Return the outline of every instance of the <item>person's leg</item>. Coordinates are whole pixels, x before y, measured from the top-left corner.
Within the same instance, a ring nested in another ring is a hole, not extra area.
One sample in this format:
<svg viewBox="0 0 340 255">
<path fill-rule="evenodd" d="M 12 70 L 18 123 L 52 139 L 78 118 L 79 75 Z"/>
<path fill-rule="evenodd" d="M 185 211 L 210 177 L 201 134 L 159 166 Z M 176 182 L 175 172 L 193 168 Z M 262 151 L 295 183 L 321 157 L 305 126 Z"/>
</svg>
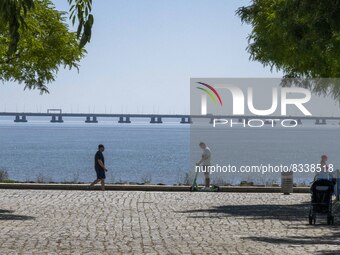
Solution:
<svg viewBox="0 0 340 255">
<path fill-rule="evenodd" d="M 205 184 L 205 188 L 210 188 L 210 181 L 209 170 L 208 166 L 203 166 L 204 170 Z"/>
<path fill-rule="evenodd" d="M 102 191 L 105 191 L 105 180 L 103 179 L 99 180 L 101 181 L 101 187 Z"/>
<path fill-rule="evenodd" d="M 205 173 L 205 186 L 206 188 L 210 188 L 210 178 L 209 173 Z"/>
<path fill-rule="evenodd" d="M 100 175 L 98 174 L 100 174 L 97 169 L 96 172 L 97 179 L 90 184 L 90 187 L 92 187 L 100 181 Z"/>
<path fill-rule="evenodd" d="M 101 180 L 97 179 L 91 183 L 90 186 L 91 187 L 92 187 L 100 181 Z"/>
</svg>

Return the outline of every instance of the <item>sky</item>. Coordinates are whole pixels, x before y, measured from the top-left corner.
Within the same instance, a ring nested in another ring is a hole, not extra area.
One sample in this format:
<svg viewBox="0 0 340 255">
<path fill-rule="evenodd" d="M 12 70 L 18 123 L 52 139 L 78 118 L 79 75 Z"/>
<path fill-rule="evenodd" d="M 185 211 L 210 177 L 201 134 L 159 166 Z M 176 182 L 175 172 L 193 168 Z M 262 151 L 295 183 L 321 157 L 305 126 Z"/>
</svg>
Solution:
<svg viewBox="0 0 340 255">
<path fill-rule="evenodd" d="M 8 83 L 0 84 L 0 111 L 45 112 L 49 108 L 60 108 L 65 112 L 102 113 L 155 113 L 186 114 L 190 112 L 190 78 L 239 77 L 281 77 L 282 74 L 263 67 L 260 63 L 250 61 L 247 50 L 247 35 L 251 32 L 251 27 L 242 23 L 235 12 L 241 6 L 249 5 L 250 1 L 235 0 L 95 0 L 92 7 L 95 20 L 91 43 L 85 47 L 89 54 L 80 62 L 80 72 L 60 69 L 55 82 L 49 85 L 50 94 L 39 95 L 39 91 L 23 90 L 23 86 L 16 83 Z M 53 0 L 58 10 L 68 10 L 67 0 Z"/>
</svg>

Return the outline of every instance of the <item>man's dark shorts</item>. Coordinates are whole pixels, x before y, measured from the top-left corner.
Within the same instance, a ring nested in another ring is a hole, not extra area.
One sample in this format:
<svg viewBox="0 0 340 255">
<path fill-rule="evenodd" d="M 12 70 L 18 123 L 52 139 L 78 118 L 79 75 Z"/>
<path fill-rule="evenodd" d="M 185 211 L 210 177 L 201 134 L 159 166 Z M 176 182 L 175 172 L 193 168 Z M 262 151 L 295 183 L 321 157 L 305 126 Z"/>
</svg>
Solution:
<svg viewBox="0 0 340 255">
<path fill-rule="evenodd" d="M 97 178 L 98 179 L 105 179 L 106 178 L 105 171 L 106 170 L 96 170 Z"/>
</svg>

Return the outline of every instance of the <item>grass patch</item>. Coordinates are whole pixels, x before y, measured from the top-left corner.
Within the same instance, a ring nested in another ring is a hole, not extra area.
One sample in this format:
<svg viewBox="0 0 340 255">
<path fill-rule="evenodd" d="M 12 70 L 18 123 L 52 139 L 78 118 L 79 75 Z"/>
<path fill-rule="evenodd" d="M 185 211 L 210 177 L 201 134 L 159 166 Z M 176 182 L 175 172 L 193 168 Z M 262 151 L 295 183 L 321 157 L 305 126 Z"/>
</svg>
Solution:
<svg viewBox="0 0 340 255">
<path fill-rule="evenodd" d="M 1 180 L 0 183 L 17 183 L 17 181 L 11 180 Z"/>
</svg>

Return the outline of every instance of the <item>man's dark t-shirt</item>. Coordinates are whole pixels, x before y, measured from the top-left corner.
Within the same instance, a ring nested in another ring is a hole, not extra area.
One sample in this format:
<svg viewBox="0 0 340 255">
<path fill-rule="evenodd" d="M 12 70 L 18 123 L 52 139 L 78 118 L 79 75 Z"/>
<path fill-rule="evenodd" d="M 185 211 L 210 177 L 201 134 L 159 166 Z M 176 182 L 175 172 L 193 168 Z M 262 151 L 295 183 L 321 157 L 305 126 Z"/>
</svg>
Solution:
<svg viewBox="0 0 340 255">
<path fill-rule="evenodd" d="M 98 160 L 101 160 L 105 166 L 104 156 L 102 152 L 101 151 L 97 151 L 97 153 L 95 155 L 95 169 L 96 171 L 105 170 L 99 165 Z"/>
</svg>

